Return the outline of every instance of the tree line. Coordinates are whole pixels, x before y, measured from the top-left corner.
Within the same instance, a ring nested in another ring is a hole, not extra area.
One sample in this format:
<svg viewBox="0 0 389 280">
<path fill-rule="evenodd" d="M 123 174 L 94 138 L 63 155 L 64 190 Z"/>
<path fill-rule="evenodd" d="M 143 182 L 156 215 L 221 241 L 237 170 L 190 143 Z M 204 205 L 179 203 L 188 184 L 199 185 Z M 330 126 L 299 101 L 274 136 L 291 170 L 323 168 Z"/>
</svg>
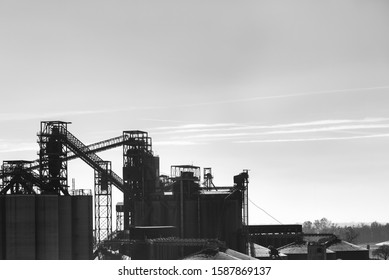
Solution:
<svg viewBox="0 0 389 280">
<path fill-rule="evenodd" d="M 370 243 L 377 243 L 385 241 L 389 241 L 389 223 L 385 224 L 381 224 L 377 222 L 374 222 L 370 224 L 360 224 L 353 226 L 344 226 L 342 227 L 335 224 L 326 218 L 321 218 L 323 219 L 312 221 L 305 221 L 302 226 L 303 226 L 303 233 L 329 233 L 333 234 L 337 236 L 341 239 L 351 243 L 357 244 Z"/>
</svg>

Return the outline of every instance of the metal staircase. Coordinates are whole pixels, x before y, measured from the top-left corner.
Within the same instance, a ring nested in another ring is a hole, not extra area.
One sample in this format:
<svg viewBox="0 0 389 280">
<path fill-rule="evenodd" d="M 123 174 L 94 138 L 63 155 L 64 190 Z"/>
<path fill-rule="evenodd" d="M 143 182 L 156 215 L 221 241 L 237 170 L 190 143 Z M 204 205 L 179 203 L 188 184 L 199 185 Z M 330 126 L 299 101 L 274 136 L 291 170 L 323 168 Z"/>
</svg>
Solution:
<svg viewBox="0 0 389 280">
<path fill-rule="evenodd" d="M 119 136 L 117 137 L 111 138 L 106 140 L 94 143 L 86 146 L 87 147 L 82 148 L 82 153 L 87 154 L 95 154 L 95 153 L 111 149 L 117 147 L 122 146 L 124 142 L 124 140 L 123 136 Z M 40 164 L 39 159 L 32 162 L 30 167 L 25 170 L 35 170 L 40 168 Z M 67 160 L 72 160 L 80 157 L 79 154 L 74 153 L 71 149 L 67 154 Z M 6 174 L 7 173 L 7 169 L 2 171 Z M 68 135 L 69 134 L 71 133 L 67 131 Z M 2 177 L 2 174 L 0 174 L 0 177 Z"/>
<path fill-rule="evenodd" d="M 119 136 L 114 138 L 113 138 L 95 143 L 86 146 L 87 149 L 83 152 L 87 154 L 90 153 L 95 153 L 107 150 L 123 145 L 124 139 L 123 141 L 123 136 Z M 79 157 L 74 152 L 70 151 L 67 156 L 68 160 L 74 159 Z"/>
<path fill-rule="evenodd" d="M 98 243 L 109 237 L 112 231 L 112 190 L 111 185 L 113 185 L 123 192 L 124 188 L 122 178 L 112 171 L 110 162 L 105 161 L 96 154 L 96 152 L 106 150 L 116 146 L 120 146 L 123 142 L 123 137 L 117 137 L 104 141 L 99 142 L 88 146 L 82 143 L 80 140 L 67 130 L 66 125 L 59 130 L 59 136 L 62 142 L 68 149 L 66 156 L 66 161 L 70 159 L 80 158 L 95 170 L 95 189 L 94 193 L 95 215 L 95 236 Z"/>
<path fill-rule="evenodd" d="M 63 134 L 64 139 L 65 143 L 68 147 L 74 154 L 74 158 L 77 157 L 81 158 L 83 160 L 95 170 L 100 172 L 106 176 L 111 182 L 116 187 L 123 192 L 123 182 L 122 178 L 112 171 L 107 173 L 105 169 L 101 167 L 100 163 L 105 161 L 94 152 L 87 146 L 82 143 L 81 141 L 68 131 L 66 130 Z"/>
</svg>

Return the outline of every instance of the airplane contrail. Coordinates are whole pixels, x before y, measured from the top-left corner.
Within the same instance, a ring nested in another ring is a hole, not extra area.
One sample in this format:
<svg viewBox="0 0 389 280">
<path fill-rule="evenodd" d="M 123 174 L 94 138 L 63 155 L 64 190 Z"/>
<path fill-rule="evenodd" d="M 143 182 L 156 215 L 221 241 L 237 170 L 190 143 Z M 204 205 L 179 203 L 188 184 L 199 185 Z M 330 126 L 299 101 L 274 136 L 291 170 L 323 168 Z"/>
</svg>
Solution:
<svg viewBox="0 0 389 280">
<path fill-rule="evenodd" d="M 234 103 L 247 102 L 261 100 L 265 100 L 285 98 L 295 97 L 302 96 L 316 95 L 336 93 L 341 93 L 357 91 L 376 90 L 389 89 L 389 86 L 382 86 L 378 87 L 355 88 L 345 89 L 340 89 L 317 91 L 306 92 L 287 94 L 282 94 L 270 96 L 260 96 L 244 98 L 234 99 L 221 100 L 205 102 L 195 103 L 190 103 L 171 105 L 140 106 L 134 107 L 118 108 L 111 111 L 113 112 L 122 112 L 133 111 L 152 110 L 164 109 L 185 108 L 190 108 L 194 107 L 205 106 Z"/>
<path fill-rule="evenodd" d="M 376 90 L 389 89 L 389 86 L 381 86 L 379 87 L 370 87 L 360 88 L 338 89 L 328 90 L 316 91 L 296 93 L 288 94 L 284 94 L 269 96 L 262 96 L 234 99 L 215 101 L 198 103 L 180 104 L 181 105 L 163 106 L 158 108 L 175 108 L 192 107 L 212 105 L 224 104 L 244 102 L 275 99 L 295 97 L 304 96 L 317 95 L 337 93 L 342 93 L 359 91 Z"/>
<path fill-rule="evenodd" d="M 249 140 L 235 141 L 235 143 L 270 143 L 291 142 L 299 142 L 314 141 L 318 141 L 339 140 L 348 140 L 357 139 L 372 138 L 376 138 L 389 137 L 389 134 L 375 134 L 373 135 L 363 135 L 359 136 L 341 137 L 330 137 L 310 138 L 305 138 L 287 139 L 283 139 L 253 140 Z"/>
<path fill-rule="evenodd" d="M 317 95 L 335 93 L 351 92 L 356 91 L 377 90 L 385 89 L 389 89 L 389 86 L 382 86 L 380 87 L 373 87 L 359 88 L 339 89 L 329 90 L 317 91 L 305 92 L 290 94 L 286 94 L 270 96 L 264 96 L 248 98 L 240 99 L 236 99 L 235 102 L 242 101 L 248 101 L 259 100 L 272 99 L 285 98 L 302 96 Z M 228 99 L 227 101 L 224 102 L 228 102 Z"/>
</svg>

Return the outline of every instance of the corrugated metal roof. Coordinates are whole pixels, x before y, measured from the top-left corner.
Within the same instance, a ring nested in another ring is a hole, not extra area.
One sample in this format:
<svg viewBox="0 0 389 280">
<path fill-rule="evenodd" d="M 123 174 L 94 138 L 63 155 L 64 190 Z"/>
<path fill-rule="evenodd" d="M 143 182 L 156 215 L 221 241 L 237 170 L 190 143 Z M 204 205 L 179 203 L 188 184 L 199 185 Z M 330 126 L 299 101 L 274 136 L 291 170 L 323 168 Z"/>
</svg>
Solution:
<svg viewBox="0 0 389 280">
<path fill-rule="evenodd" d="M 259 245 L 255 243 L 253 243 L 254 254 L 253 255 L 258 258 L 269 258 L 270 256 L 269 251 L 271 251 L 267 248 L 263 246 Z"/>
<path fill-rule="evenodd" d="M 234 250 L 228 249 L 224 252 L 218 251 L 219 250 L 206 249 L 201 252 L 188 256 L 183 259 L 188 260 L 258 260 L 254 258 L 242 253 L 238 252 Z"/>
<path fill-rule="evenodd" d="M 295 244 L 297 243 L 293 243 L 280 248 L 279 251 L 280 253 L 288 255 L 293 254 L 308 254 L 308 247 L 307 243 L 303 243 Z M 334 253 L 334 251 L 330 249 L 326 249 L 326 253 Z"/>
<path fill-rule="evenodd" d="M 289 254 L 307 254 L 308 250 L 307 248 L 307 244 L 303 243 L 299 244 L 294 244 L 294 243 L 285 246 L 279 249 L 279 251 L 280 253 L 288 255 Z"/>
<path fill-rule="evenodd" d="M 381 242 L 376 244 L 377 246 L 388 245 L 389 245 L 389 241 L 384 241 L 386 242 Z"/>
<path fill-rule="evenodd" d="M 269 259 L 270 257 L 270 250 L 267 248 L 263 246 L 259 245 L 255 243 L 253 243 L 254 250 L 254 254 L 250 254 L 252 255 L 256 258 L 265 259 Z M 286 257 L 286 255 L 281 253 L 279 254 L 281 258 Z"/>
<path fill-rule="evenodd" d="M 189 256 L 183 259 L 188 260 L 240 260 L 237 258 L 222 252 L 219 252 L 215 254 L 214 255 L 205 253 L 200 253 Z"/>
<path fill-rule="evenodd" d="M 340 241 L 335 243 L 334 243 L 328 247 L 331 250 L 336 252 L 339 251 L 366 251 L 368 250 L 364 248 L 350 243 L 345 241 Z"/>
<path fill-rule="evenodd" d="M 300 243 L 293 243 L 279 248 L 279 252 L 286 254 L 308 254 L 308 242 L 316 242 L 321 239 L 323 243 L 327 242 L 325 237 L 323 241 L 323 236 L 314 236 L 312 235 L 308 237 L 304 236 L 304 241 Z M 327 253 L 331 252 L 360 251 L 367 251 L 367 249 L 350 243 L 342 240 L 328 238 L 328 242 Z"/>
</svg>

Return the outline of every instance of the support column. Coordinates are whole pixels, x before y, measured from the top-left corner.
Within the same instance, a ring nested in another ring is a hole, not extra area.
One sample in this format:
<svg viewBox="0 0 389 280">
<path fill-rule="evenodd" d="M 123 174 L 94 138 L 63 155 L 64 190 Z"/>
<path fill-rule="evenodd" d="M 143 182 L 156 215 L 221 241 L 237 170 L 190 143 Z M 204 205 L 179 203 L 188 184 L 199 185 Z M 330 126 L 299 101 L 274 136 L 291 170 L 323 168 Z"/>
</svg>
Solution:
<svg viewBox="0 0 389 280">
<path fill-rule="evenodd" d="M 65 144 L 65 138 L 67 134 L 67 122 L 55 121 L 51 121 L 45 122 L 44 120 L 41 125 L 39 136 L 39 143 L 40 149 L 39 153 L 40 169 L 40 177 L 42 184 L 43 193 L 50 194 L 57 194 L 61 193 L 68 195 L 67 168 L 67 156 L 68 150 Z"/>
<path fill-rule="evenodd" d="M 94 194 L 95 220 L 95 238 L 98 243 L 109 238 L 112 232 L 112 184 L 109 179 L 107 175 L 111 175 L 111 162 L 107 161 L 103 161 L 99 163 L 100 167 L 106 172 L 95 171 L 95 175 L 94 186 L 95 190 Z"/>
</svg>

